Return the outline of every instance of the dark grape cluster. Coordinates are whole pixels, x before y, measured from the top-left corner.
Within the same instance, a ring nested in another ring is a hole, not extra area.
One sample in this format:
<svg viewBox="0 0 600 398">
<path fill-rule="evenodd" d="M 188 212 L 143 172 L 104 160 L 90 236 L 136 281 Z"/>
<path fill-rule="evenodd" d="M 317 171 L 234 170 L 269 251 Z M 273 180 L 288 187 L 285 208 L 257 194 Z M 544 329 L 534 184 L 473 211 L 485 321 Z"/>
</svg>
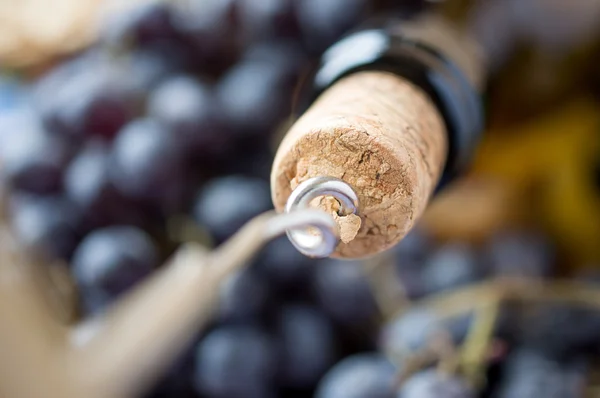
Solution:
<svg viewBox="0 0 600 398">
<path fill-rule="evenodd" d="M 364 19 L 377 5 L 367 0 L 355 0 L 350 4 L 328 0 L 326 7 L 310 1 L 270 0 L 185 0 L 174 2 L 149 0 L 108 17 L 102 26 L 97 44 L 46 71 L 25 84 L 8 77 L 1 79 L 2 179 L 16 200 L 14 224 L 23 241 L 42 256 L 70 260 L 79 242 L 96 229 L 119 225 L 134 226 L 150 234 L 162 260 L 174 247 L 164 243 L 164 226 L 173 215 L 190 214 L 209 230 L 216 243 L 222 242 L 253 216 L 271 207 L 266 181 L 271 159 L 269 140 L 291 114 L 295 88 L 301 75 L 310 70 L 323 48 Z M 62 211 L 66 205 L 72 212 Z"/>
<path fill-rule="evenodd" d="M 548 239 L 538 232 L 521 230 L 504 231 L 491 236 L 483 245 L 473 246 L 455 242 L 434 243 L 423 231 L 416 229 L 394 249 L 397 261 L 395 267 L 406 298 L 422 298 L 424 303 L 402 311 L 382 327 L 379 339 L 379 348 L 402 367 L 402 361 L 410 361 L 421 354 L 438 350 L 441 343 L 459 350 L 484 338 L 484 359 L 480 365 L 480 376 L 485 378 L 485 388 L 474 389 L 473 385 L 455 374 L 438 371 L 425 365 L 425 370 L 412 374 L 400 387 L 397 397 L 461 397 L 524 398 L 540 396 L 557 397 L 588 397 L 590 378 L 600 351 L 600 311 L 596 305 L 574 302 L 580 288 L 598 286 L 597 275 L 588 273 L 580 278 L 583 283 L 573 286 L 571 291 L 554 292 L 538 300 L 534 299 L 536 290 L 548 293 L 557 288 L 548 287 L 559 277 L 559 260 L 556 249 Z M 461 294 L 461 287 L 467 288 L 493 282 L 515 283 L 524 294 L 520 299 L 506 298 L 495 303 L 497 312 L 493 318 L 492 327 L 485 337 L 474 332 L 492 309 L 471 310 L 478 307 L 477 300 L 486 300 L 486 292 L 482 291 L 461 304 L 465 309 L 448 316 L 441 310 L 435 310 L 426 304 L 428 299 L 437 295 L 439 305 Z M 455 354 L 442 350 L 433 364 Z"/>
<path fill-rule="evenodd" d="M 25 82 L 5 76 L 0 79 L 0 175 L 9 193 L 10 223 L 25 248 L 48 262 L 67 261 L 79 291 L 81 316 L 97 314 L 163 264 L 180 243 L 177 233 L 171 234 L 173 220 L 189 219 L 215 246 L 225 241 L 251 218 L 272 208 L 268 180 L 272 158 L 272 143 L 279 129 L 289 121 L 299 79 L 311 71 L 322 50 L 383 5 L 366 0 L 316 2 L 308 0 L 183 0 L 174 2 L 149 0 L 105 19 L 96 44 Z M 297 252 L 285 238 L 267 246 L 253 263 L 223 284 L 213 324 L 151 394 L 158 396 L 200 396 L 210 398 L 310 396 L 323 375 L 338 359 L 359 349 L 374 348 L 377 310 L 359 263 L 344 267 L 334 262 L 318 266 Z M 345 279 L 331 290 L 326 286 L 340 276 Z M 369 327 L 353 328 L 353 316 Z M 337 305 L 339 300 L 346 302 L 343 310 Z"/>
<path fill-rule="evenodd" d="M 247 221 L 272 207 L 268 182 L 273 142 L 292 114 L 297 84 L 327 47 L 375 11 L 395 9 L 406 15 L 422 8 L 425 0 L 196 0 L 164 1 L 150 0 L 105 20 L 97 44 L 24 83 L 9 77 L 0 77 L 0 173 L 3 193 L 7 192 L 11 226 L 26 249 L 49 262 L 67 262 L 80 292 L 81 316 L 97 314 L 163 264 L 181 242 L 172 230 L 173 220 L 185 219 L 202 231 L 203 241 L 217 245 L 227 240 Z M 442 369 L 449 351 L 415 367 L 415 358 L 441 340 L 457 351 L 472 340 L 472 331 L 481 315 L 470 310 L 448 318 L 426 306 L 408 305 L 438 294 L 447 294 L 495 278 L 518 278 L 536 282 L 555 275 L 556 254 L 548 241 L 538 233 L 507 231 L 476 248 L 464 242 L 437 242 L 418 228 L 387 254 L 396 295 L 393 299 L 394 316 L 387 313 L 376 280 L 362 262 L 332 260 L 312 261 L 297 252 L 285 238 L 272 241 L 247 267 L 222 284 L 213 322 L 147 396 L 152 397 L 254 398 L 366 398 L 579 397 L 593 355 L 600 353 L 600 318 L 595 311 L 551 304 L 525 308 L 511 303 L 501 310 L 490 344 L 505 348 L 484 363 L 489 384 L 482 394 L 459 369 Z"/>
</svg>

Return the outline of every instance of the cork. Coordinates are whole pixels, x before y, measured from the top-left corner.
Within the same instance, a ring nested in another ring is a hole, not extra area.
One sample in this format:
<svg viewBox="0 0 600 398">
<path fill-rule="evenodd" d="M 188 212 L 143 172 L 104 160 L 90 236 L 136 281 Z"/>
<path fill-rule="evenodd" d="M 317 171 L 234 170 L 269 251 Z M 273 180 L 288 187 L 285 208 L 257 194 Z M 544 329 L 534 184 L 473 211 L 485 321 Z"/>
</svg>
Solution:
<svg viewBox="0 0 600 398">
<path fill-rule="evenodd" d="M 306 113 L 294 124 L 281 143 L 275 158 L 271 175 L 272 199 L 277 210 L 282 211 L 291 192 L 299 184 L 312 177 L 329 176 L 340 178 L 353 187 L 359 197 L 359 221 L 346 217 L 336 217 L 343 238 L 333 256 L 343 258 L 361 258 L 375 254 L 391 247 L 403 238 L 424 211 L 442 173 L 447 157 L 447 135 L 443 119 L 429 97 L 419 88 L 408 81 L 391 73 L 378 71 L 365 71 L 352 74 L 340 80 L 322 94 Z"/>
<path fill-rule="evenodd" d="M 326 211 L 332 216 L 338 226 L 339 230 L 340 240 L 344 243 L 349 243 L 356 237 L 362 224 L 361 218 L 355 214 L 351 214 L 344 216 L 339 214 L 341 209 L 340 203 L 334 197 L 323 197 L 319 198 L 316 198 L 311 205 Z"/>
</svg>

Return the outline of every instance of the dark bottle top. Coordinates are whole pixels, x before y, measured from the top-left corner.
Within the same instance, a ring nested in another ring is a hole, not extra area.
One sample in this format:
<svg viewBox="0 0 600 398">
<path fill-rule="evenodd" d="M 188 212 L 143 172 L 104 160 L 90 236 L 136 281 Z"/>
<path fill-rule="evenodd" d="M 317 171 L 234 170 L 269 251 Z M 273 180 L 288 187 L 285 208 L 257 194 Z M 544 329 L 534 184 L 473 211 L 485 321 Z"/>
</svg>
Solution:
<svg viewBox="0 0 600 398">
<path fill-rule="evenodd" d="M 390 18 L 373 20 L 336 43 L 326 51 L 312 79 L 312 101 L 322 92 L 343 77 L 359 71 L 378 70 L 394 73 L 420 87 L 433 101 L 444 119 L 448 134 L 449 150 L 444 173 L 440 182 L 441 187 L 463 172 L 469 165 L 483 129 L 484 120 L 482 102 L 480 96 L 481 89 L 484 84 L 484 63 L 475 43 L 441 18 L 429 15 L 425 15 L 409 20 Z"/>
</svg>

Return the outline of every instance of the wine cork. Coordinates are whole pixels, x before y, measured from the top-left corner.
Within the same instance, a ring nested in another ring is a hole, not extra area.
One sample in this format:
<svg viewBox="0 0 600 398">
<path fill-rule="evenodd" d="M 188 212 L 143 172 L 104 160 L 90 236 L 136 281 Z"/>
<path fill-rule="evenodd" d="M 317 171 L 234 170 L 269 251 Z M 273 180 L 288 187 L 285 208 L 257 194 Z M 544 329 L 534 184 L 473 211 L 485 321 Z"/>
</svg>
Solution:
<svg viewBox="0 0 600 398">
<path fill-rule="evenodd" d="M 276 209 L 282 211 L 293 188 L 307 179 L 319 176 L 330 176 L 339 178 L 352 186 L 359 198 L 360 229 L 353 239 L 340 242 L 334 256 L 344 258 L 360 258 L 375 254 L 392 246 L 403 238 L 423 212 L 441 176 L 446 160 L 448 143 L 444 121 L 433 102 L 422 90 L 408 81 L 392 73 L 377 71 L 364 71 L 355 73 L 341 79 L 323 93 L 311 107 L 292 127 L 281 143 L 275 158 L 271 176 L 272 196 Z M 344 217 L 339 217 L 340 229 L 344 232 Z"/>
</svg>

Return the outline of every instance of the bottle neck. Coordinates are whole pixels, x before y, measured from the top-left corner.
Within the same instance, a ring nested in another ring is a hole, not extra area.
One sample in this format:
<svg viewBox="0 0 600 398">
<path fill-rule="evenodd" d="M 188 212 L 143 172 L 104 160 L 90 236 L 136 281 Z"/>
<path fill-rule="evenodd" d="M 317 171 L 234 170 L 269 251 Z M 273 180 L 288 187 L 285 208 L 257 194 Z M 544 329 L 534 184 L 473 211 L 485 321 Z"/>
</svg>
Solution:
<svg viewBox="0 0 600 398">
<path fill-rule="evenodd" d="M 313 80 L 314 98 L 341 78 L 359 71 L 380 70 L 394 73 L 421 88 L 435 104 L 445 121 L 449 145 L 448 159 L 441 182 L 442 186 L 464 171 L 469 165 L 483 129 L 483 108 L 480 95 L 485 84 L 486 74 L 485 64 L 475 42 L 442 18 L 432 15 L 423 15 L 407 20 L 392 18 L 369 23 L 366 27 L 349 35 L 330 48 L 324 55 Z"/>
</svg>

